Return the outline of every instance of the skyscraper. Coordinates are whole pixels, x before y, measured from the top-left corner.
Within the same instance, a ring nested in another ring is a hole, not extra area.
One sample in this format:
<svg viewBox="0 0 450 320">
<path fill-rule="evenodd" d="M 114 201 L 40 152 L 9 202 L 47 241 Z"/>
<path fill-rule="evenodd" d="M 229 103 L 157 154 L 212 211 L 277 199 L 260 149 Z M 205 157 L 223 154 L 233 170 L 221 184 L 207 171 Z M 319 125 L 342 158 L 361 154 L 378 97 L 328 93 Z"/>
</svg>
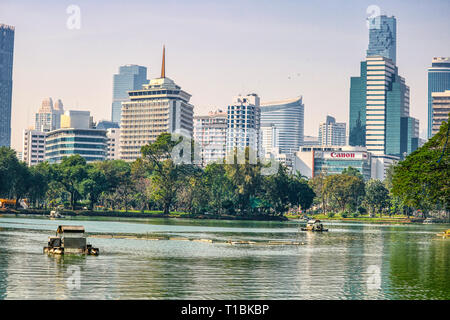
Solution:
<svg viewBox="0 0 450 320">
<path fill-rule="evenodd" d="M 384 15 L 380 15 L 375 17 L 371 20 L 369 32 L 369 44 L 367 52 L 367 56 L 376 56 L 374 55 L 385 57 L 391 60 L 395 65 L 396 63 L 396 18 L 392 16 L 393 17 L 388 17 Z"/>
<path fill-rule="evenodd" d="M 232 104 L 228 106 L 227 115 L 227 122 L 228 126 L 226 148 L 228 154 L 234 152 L 235 148 L 240 151 L 244 151 L 246 147 L 249 147 L 251 153 L 259 156 L 261 151 L 260 130 L 261 113 L 260 104 L 260 99 L 258 95 L 253 93 L 245 96 L 236 96 L 233 100 Z"/>
<path fill-rule="evenodd" d="M 64 112 L 62 101 L 59 98 L 54 104 L 51 97 L 50 97 L 43 100 L 41 106 L 38 111 L 35 115 L 35 130 L 46 132 L 58 129 L 60 126 L 60 122 L 61 116 Z"/>
<path fill-rule="evenodd" d="M 353 146 L 366 146 L 368 151 L 380 155 L 385 154 L 400 157 L 412 150 L 414 144 L 404 136 L 409 134 L 411 139 L 415 137 L 415 127 L 418 123 L 416 119 L 408 121 L 409 115 L 409 88 L 402 77 L 398 75 L 398 69 L 390 59 L 380 56 L 369 56 L 361 65 L 361 77 L 352 77 L 350 92 L 350 135 L 349 144 Z"/>
<path fill-rule="evenodd" d="M 261 127 L 276 126 L 276 135 L 274 145 L 279 148 L 281 153 L 293 154 L 302 145 L 304 133 L 304 105 L 301 96 L 295 98 L 278 101 L 268 102 L 261 102 Z M 271 131 L 263 131 L 268 133 Z"/>
<path fill-rule="evenodd" d="M 428 138 L 431 138 L 433 134 L 433 127 L 434 123 L 433 118 L 433 99 L 432 94 L 438 92 L 443 92 L 450 89 L 450 57 L 436 57 L 432 59 L 432 66 L 428 70 L 428 131 Z"/>
<path fill-rule="evenodd" d="M 432 133 L 433 137 L 439 131 L 441 126 L 444 121 L 448 121 L 449 117 L 450 109 L 450 90 L 447 90 L 443 92 L 432 92 L 433 104 L 433 114 Z"/>
<path fill-rule="evenodd" d="M 113 80 L 113 91 L 112 114 L 111 118 L 113 122 L 120 123 L 121 118 L 121 114 L 122 102 L 129 101 L 128 91 L 141 89 L 142 85 L 148 83 L 147 76 L 147 68 L 142 66 L 134 65 L 119 66 L 119 73 L 114 75 Z"/>
<path fill-rule="evenodd" d="M 13 61 L 14 39 L 14 35 L 15 31 L 14 27 L 3 24 L 0 24 L 0 146 L 10 146 L 11 138 L 11 116 L 12 94 L 12 77 Z"/>
<path fill-rule="evenodd" d="M 332 146 L 341 146 L 346 145 L 346 123 L 337 123 L 334 117 L 327 115 L 326 121 L 319 124 L 319 144 L 327 146 L 327 145 Z"/>
<path fill-rule="evenodd" d="M 120 136 L 120 158 L 127 161 L 133 161 L 141 156 L 141 147 L 149 143 L 154 142 L 159 135 L 166 132 L 173 133 L 183 133 L 192 137 L 193 131 L 193 110 L 194 106 L 189 103 L 191 95 L 183 90 L 172 80 L 165 76 L 165 52 L 163 48 L 163 60 L 161 73 L 161 77 L 151 80 L 148 84 L 143 85 L 141 89 L 129 91 L 129 95 L 130 101 L 122 103 L 122 114 Z"/>
<path fill-rule="evenodd" d="M 204 166 L 211 162 L 219 162 L 225 158 L 226 154 L 226 143 L 227 121 L 227 113 L 220 110 L 210 112 L 204 116 L 194 116 L 194 139 L 195 143 L 198 143 L 201 149 L 201 164 Z"/>
</svg>

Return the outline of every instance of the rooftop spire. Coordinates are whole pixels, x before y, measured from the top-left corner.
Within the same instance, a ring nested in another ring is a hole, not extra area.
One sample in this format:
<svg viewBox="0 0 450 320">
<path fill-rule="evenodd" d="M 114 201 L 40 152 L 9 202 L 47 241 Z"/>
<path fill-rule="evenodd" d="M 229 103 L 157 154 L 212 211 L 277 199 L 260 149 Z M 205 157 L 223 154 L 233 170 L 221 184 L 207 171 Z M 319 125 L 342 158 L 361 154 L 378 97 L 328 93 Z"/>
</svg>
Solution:
<svg viewBox="0 0 450 320">
<path fill-rule="evenodd" d="M 165 45 L 163 45 L 163 54 L 162 61 L 161 74 L 161 78 L 165 78 Z"/>
</svg>

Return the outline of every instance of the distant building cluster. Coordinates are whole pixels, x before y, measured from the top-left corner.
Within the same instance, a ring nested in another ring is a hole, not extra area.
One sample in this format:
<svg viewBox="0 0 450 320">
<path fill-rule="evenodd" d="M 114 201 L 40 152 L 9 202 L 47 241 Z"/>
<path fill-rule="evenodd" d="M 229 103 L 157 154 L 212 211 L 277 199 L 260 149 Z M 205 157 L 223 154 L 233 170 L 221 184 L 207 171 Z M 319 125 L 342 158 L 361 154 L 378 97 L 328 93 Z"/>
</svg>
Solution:
<svg viewBox="0 0 450 320">
<path fill-rule="evenodd" d="M 165 75 L 165 47 L 163 51 L 161 73 L 158 78 L 147 80 L 147 67 L 136 65 L 120 65 L 118 73 L 113 75 L 113 96 L 111 110 L 111 119 L 95 123 L 89 111 L 65 110 L 61 100 L 44 99 L 35 116 L 34 126 L 23 131 L 23 146 L 21 157 L 29 166 L 45 161 L 56 163 L 66 156 L 78 154 L 84 157 L 88 162 L 117 159 L 133 161 L 141 156 L 141 147 L 155 141 L 161 133 L 177 133 L 193 139 L 200 158 L 195 164 L 205 166 L 210 163 L 225 161 L 229 155 L 249 149 L 252 155 L 265 161 L 276 160 L 284 164 L 292 171 L 310 177 L 320 174 L 337 174 L 350 166 L 357 169 L 366 178 L 384 179 L 388 168 L 425 143 L 425 139 L 419 138 L 419 121 L 410 115 L 410 89 L 405 79 L 399 73 L 396 58 L 397 31 L 396 18 L 380 15 L 369 31 L 369 43 L 365 58 L 360 64 L 360 75 L 350 79 L 349 123 L 337 122 L 331 114 L 318 127 L 318 136 L 304 136 L 305 108 L 302 96 L 275 101 L 261 102 L 260 96 L 255 93 L 235 96 L 229 105 L 211 111 L 205 115 L 194 115 L 194 107 L 190 102 L 191 95 Z M 428 138 L 432 137 L 438 130 L 443 121 L 447 121 L 450 110 L 450 58 L 434 57 L 428 72 Z M 10 134 L 12 78 L 12 64 L 14 37 L 14 28 L 0 23 L 0 145 L 10 146 Z"/>
</svg>

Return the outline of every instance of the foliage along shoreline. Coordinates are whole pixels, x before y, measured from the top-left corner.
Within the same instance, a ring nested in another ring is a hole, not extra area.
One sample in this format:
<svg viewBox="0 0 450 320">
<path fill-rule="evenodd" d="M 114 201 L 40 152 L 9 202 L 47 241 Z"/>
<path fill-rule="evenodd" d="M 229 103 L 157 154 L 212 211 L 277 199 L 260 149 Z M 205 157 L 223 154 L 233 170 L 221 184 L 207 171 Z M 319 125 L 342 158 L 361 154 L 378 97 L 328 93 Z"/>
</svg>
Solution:
<svg viewBox="0 0 450 320">
<path fill-rule="evenodd" d="M 282 163 L 272 174 L 263 174 L 264 165 L 258 159 L 255 164 L 250 159 L 250 150 L 246 147 L 244 157 L 239 157 L 236 151 L 228 156 L 228 162 L 208 164 L 205 169 L 193 163 L 194 148 L 192 143 L 190 162 L 176 162 L 175 158 L 184 159 L 183 149 L 179 150 L 179 145 L 183 139 L 164 132 L 152 143 L 141 147 L 142 157 L 132 162 L 120 160 L 110 160 L 88 163 L 79 155 L 64 156 L 61 162 L 53 164 L 45 162 L 29 167 L 25 163 L 18 160 L 15 151 L 7 147 L 0 147 L 0 198 L 6 198 L 18 208 L 19 200 L 27 198 L 30 209 L 46 209 L 55 208 L 75 211 L 83 209 L 94 212 L 126 212 L 119 214 L 125 216 L 129 210 L 136 212 L 161 212 L 164 217 L 179 212 L 204 218 L 229 216 L 238 219 L 284 220 L 286 215 L 296 215 L 314 217 L 320 214 L 327 217 L 358 218 L 369 214 L 371 218 L 414 216 L 424 218 L 431 216 L 450 221 L 450 163 L 448 138 L 449 132 L 448 122 L 443 122 L 439 132 L 425 144 L 394 166 L 388 168 L 385 181 L 375 180 L 366 181 L 357 169 L 349 167 L 338 174 L 329 175 L 323 171 L 309 179 L 296 172 L 291 174 Z M 176 149 L 179 153 L 172 156 Z"/>
</svg>

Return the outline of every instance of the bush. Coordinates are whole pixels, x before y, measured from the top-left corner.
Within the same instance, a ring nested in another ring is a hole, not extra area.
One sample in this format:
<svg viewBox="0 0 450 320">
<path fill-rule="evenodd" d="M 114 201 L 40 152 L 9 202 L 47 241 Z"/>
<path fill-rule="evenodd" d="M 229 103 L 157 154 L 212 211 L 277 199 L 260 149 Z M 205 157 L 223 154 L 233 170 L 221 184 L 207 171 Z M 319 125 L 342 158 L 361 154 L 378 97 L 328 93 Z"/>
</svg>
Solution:
<svg viewBox="0 0 450 320">
<path fill-rule="evenodd" d="M 347 211 L 344 211 L 340 213 L 341 217 L 343 218 L 347 218 L 349 214 Z"/>
<path fill-rule="evenodd" d="M 360 206 L 359 208 L 358 206 L 358 213 L 361 215 L 363 215 L 367 213 L 367 212 L 366 208 Z"/>
<path fill-rule="evenodd" d="M 357 212 L 353 212 L 352 214 L 353 218 L 355 218 L 359 217 L 360 214 Z"/>
<path fill-rule="evenodd" d="M 335 213 L 334 215 L 334 212 L 328 212 L 327 215 L 328 218 L 330 218 L 334 217 Z"/>
</svg>

